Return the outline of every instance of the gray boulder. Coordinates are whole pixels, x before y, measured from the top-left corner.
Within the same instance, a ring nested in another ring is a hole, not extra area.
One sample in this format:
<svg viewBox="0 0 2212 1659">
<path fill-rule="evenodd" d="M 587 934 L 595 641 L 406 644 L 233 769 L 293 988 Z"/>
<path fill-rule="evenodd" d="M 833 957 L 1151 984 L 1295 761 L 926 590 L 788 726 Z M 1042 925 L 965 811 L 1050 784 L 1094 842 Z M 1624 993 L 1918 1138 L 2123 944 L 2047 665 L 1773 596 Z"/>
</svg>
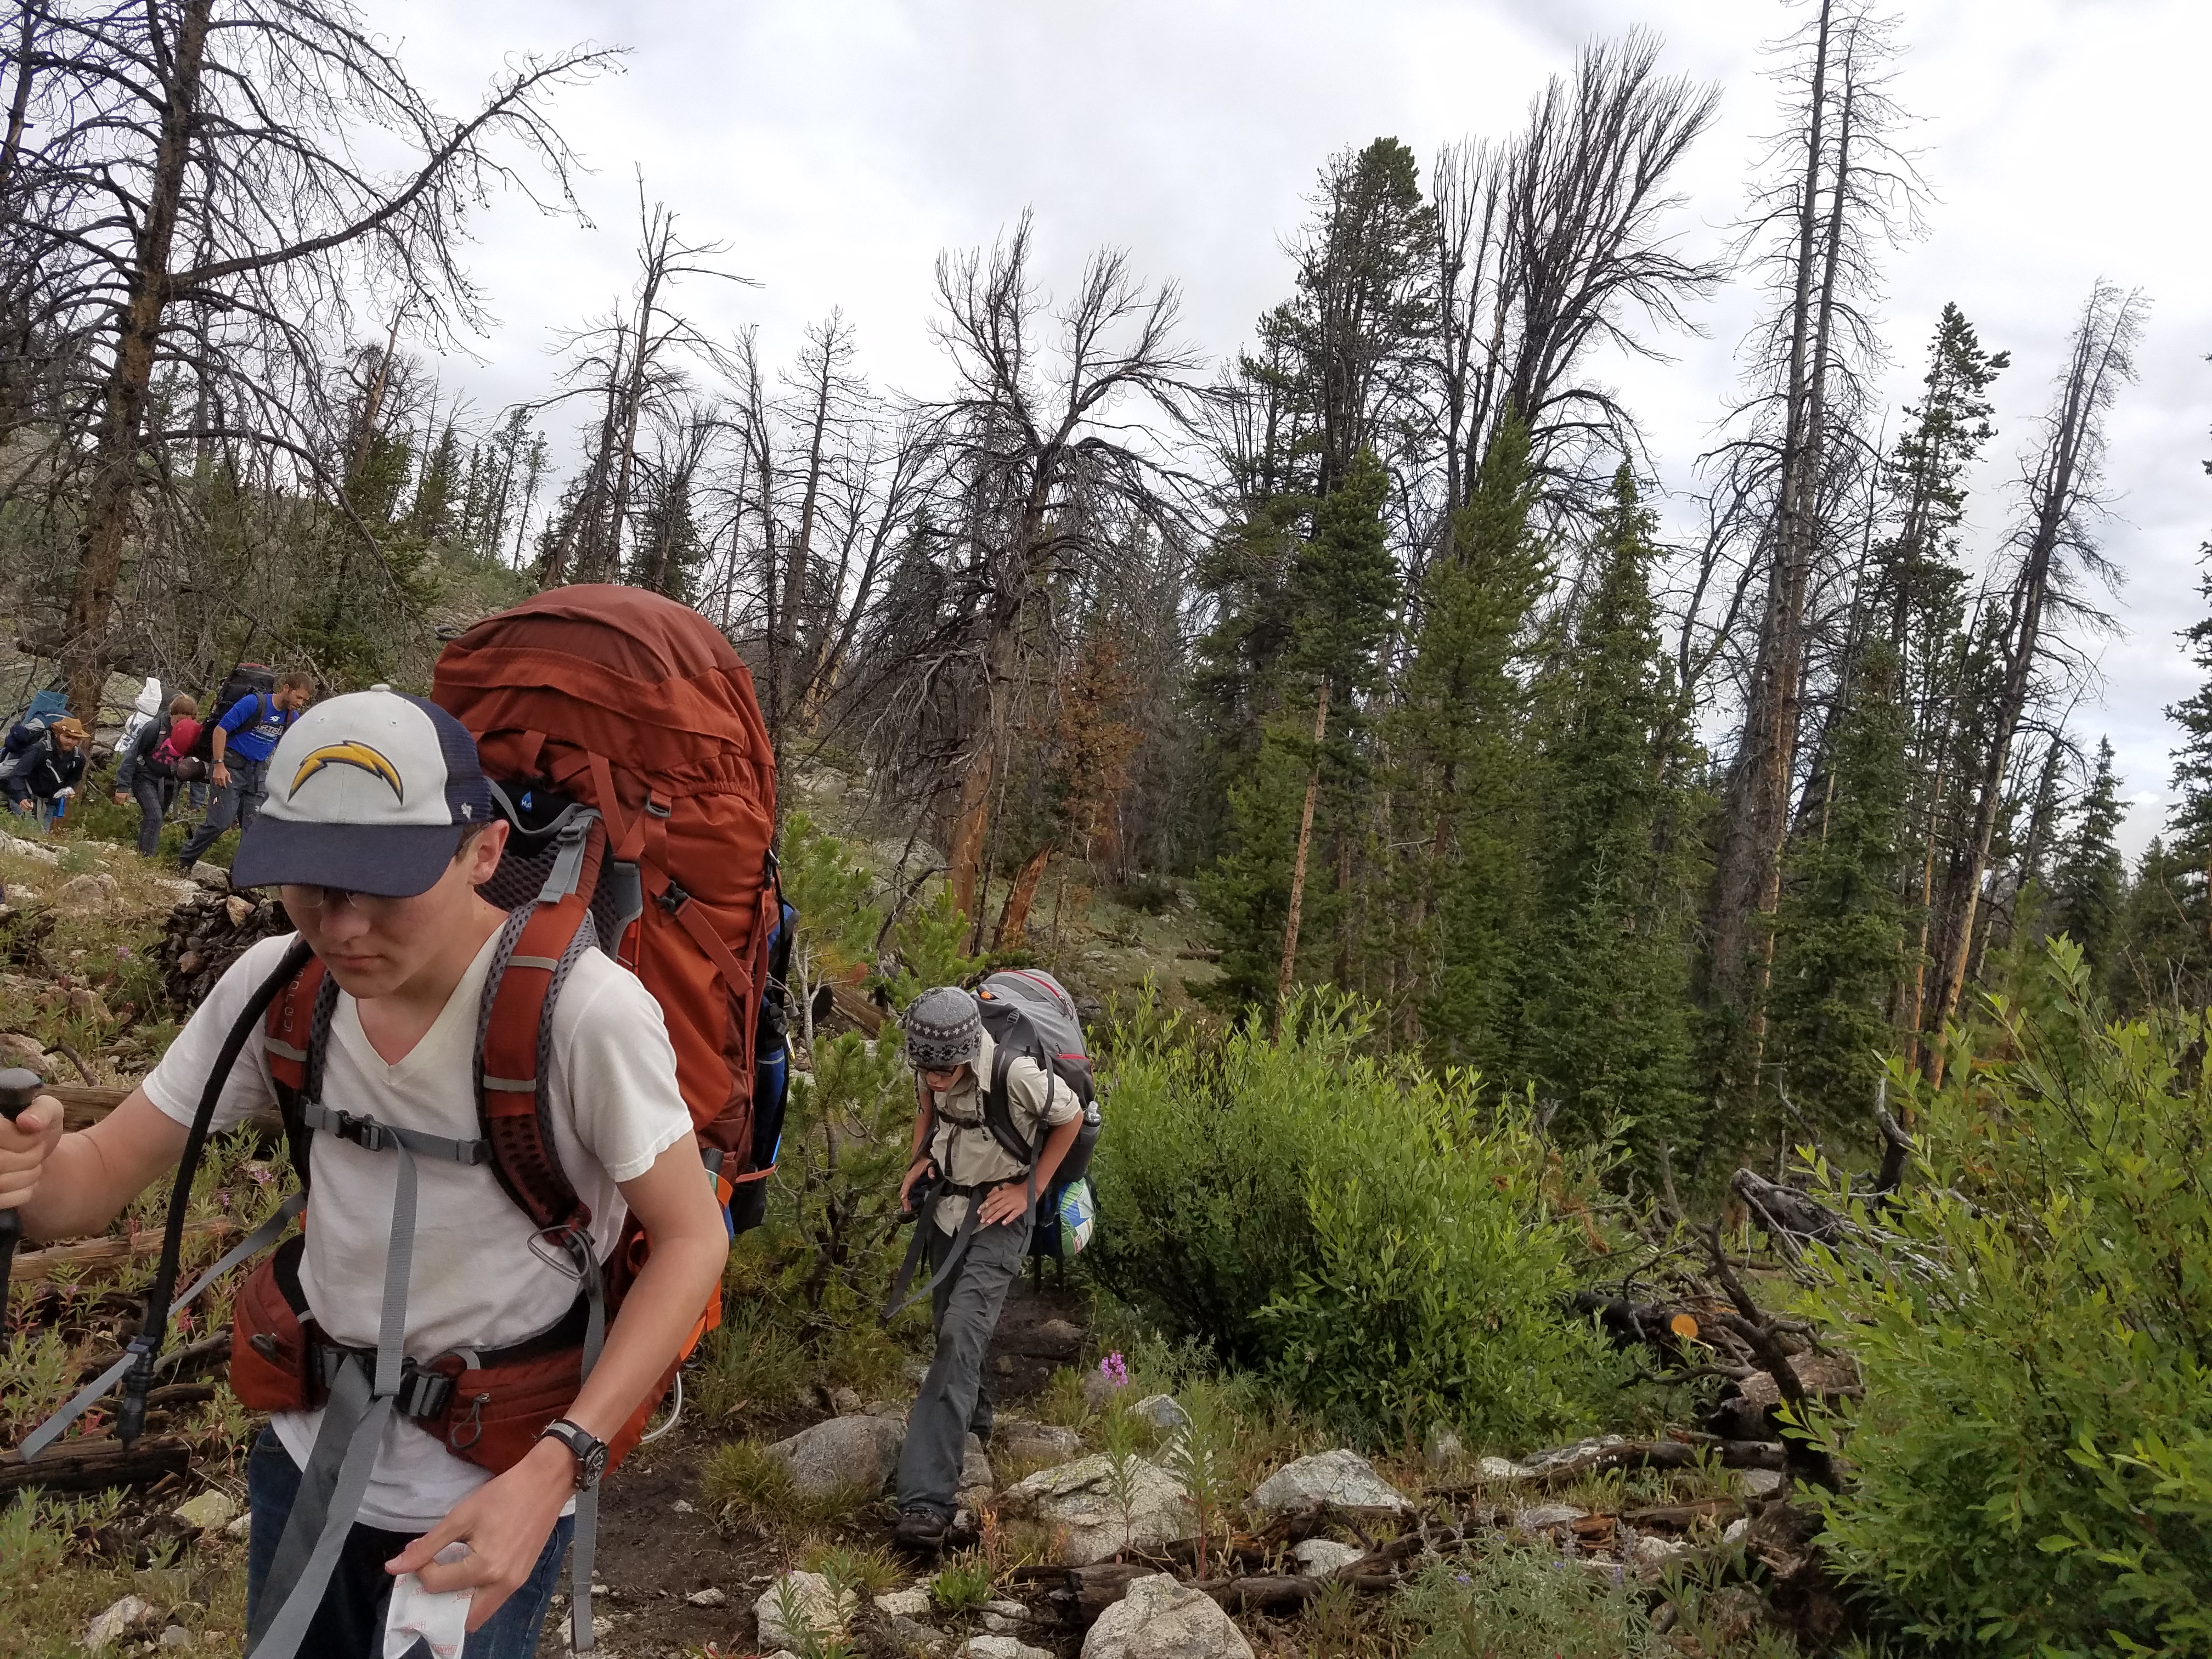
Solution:
<svg viewBox="0 0 2212 1659">
<path fill-rule="evenodd" d="M 1274 1473 L 1255 1491 L 1252 1500 L 1264 1513 L 1275 1514 L 1301 1510 L 1320 1503 L 1338 1510 L 1394 1515 L 1410 1512 L 1413 1506 L 1407 1498 L 1382 1479 L 1364 1458 L 1346 1449 L 1338 1449 L 1296 1461 Z"/>
<path fill-rule="evenodd" d="M 902 1426 L 886 1419 L 860 1415 L 830 1419 L 767 1448 L 768 1454 L 786 1465 L 799 1492 L 817 1497 L 839 1490 L 858 1490 L 872 1494 L 881 1489 L 895 1471 L 904 1432 Z"/>
<path fill-rule="evenodd" d="M 1155 1574 L 1131 1582 L 1121 1601 L 1108 1607 L 1087 1633 L 1080 1650 L 1081 1659 L 1252 1659 L 1252 1648 L 1219 1604 L 1203 1592 L 1184 1588 L 1169 1575 Z"/>
<path fill-rule="evenodd" d="M 994 1432 L 994 1439 L 1007 1455 L 1027 1462 L 1062 1462 L 1081 1455 L 1082 1438 L 1075 1430 L 1057 1425 L 1024 1420 L 1010 1421 L 1001 1419 Z"/>
<path fill-rule="evenodd" d="M 1130 1458 L 1125 1480 L 1119 1480 L 1113 1460 L 1100 1453 L 1032 1474 L 1007 1491 L 1009 1502 L 1032 1511 L 1043 1522 L 1066 1534 L 1061 1559 L 1067 1565 L 1082 1566 L 1104 1560 L 1124 1549 L 1152 1550 L 1186 1534 L 1194 1519 L 1186 1488 L 1166 1471 L 1142 1459 Z"/>
<path fill-rule="evenodd" d="M 1049 1651 L 1026 1644 L 1013 1637 L 1002 1635 L 982 1635 L 971 1638 L 958 1649 L 958 1659 L 1055 1659 Z"/>
</svg>

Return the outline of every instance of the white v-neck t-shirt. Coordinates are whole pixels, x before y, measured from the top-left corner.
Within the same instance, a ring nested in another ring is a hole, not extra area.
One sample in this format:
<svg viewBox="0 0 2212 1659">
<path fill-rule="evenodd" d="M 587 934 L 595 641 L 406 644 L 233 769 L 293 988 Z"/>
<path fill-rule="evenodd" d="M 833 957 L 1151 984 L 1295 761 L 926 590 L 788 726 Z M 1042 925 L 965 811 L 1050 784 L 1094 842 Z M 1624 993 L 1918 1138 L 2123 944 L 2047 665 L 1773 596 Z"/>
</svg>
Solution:
<svg viewBox="0 0 2212 1659">
<path fill-rule="evenodd" d="M 628 1212 L 616 1184 L 635 1178 L 692 1132 L 661 1010 L 638 979 L 594 949 L 580 957 L 556 1002 L 549 1083 L 554 1140 L 561 1164 L 588 1209 L 602 1259 L 612 1250 Z M 468 1166 L 417 1157 L 417 1211 L 405 1324 L 404 1352 L 421 1361 L 458 1349 L 492 1349 L 515 1344 L 558 1323 L 578 1296 L 578 1281 L 532 1247 L 534 1227 L 485 1165 Z M 325 1105 L 442 1138 L 477 1139 L 473 1046 L 495 935 L 482 947 L 431 1027 L 401 1060 L 387 1065 L 368 1040 L 351 996 L 337 996 L 325 1065 Z M 374 1349 L 378 1338 L 398 1158 L 317 1133 L 311 1137 L 312 1193 L 300 1279 L 311 1312 L 331 1341 Z M 386 1429 L 359 1522 L 397 1531 L 425 1532 L 490 1475 L 412 1423 L 395 1418 Z M 255 945 L 224 974 L 143 1085 L 155 1106 L 189 1126 L 216 1055 L 232 1024 L 294 940 L 289 934 Z M 248 1043 L 223 1091 L 213 1122 L 222 1131 L 277 1103 L 264 1044 Z M 322 1413 L 276 1413 L 271 1425 L 296 1463 L 307 1466 Z"/>
</svg>

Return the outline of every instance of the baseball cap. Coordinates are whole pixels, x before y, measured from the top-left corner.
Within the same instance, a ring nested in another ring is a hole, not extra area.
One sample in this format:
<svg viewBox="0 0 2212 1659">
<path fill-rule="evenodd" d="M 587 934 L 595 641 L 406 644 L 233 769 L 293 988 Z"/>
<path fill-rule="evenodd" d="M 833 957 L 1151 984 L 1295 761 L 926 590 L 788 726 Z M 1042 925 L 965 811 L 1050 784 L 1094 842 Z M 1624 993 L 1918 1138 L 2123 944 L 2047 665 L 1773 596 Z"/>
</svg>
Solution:
<svg viewBox="0 0 2212 1659">
<path fill-rule="evenodd" d="M 463 834 L 491 820 L 495 808 L 471 734 L 453 715 L 427 700 L 380 687 L 331 699 L 309 709 L 288 727 L 268 761 L 266 803 L 241 837 L 231 876 L 236 885 L 316 884 L 392 897 L 417 895 L 434 884 L 453 857 Z"/>
</svg>

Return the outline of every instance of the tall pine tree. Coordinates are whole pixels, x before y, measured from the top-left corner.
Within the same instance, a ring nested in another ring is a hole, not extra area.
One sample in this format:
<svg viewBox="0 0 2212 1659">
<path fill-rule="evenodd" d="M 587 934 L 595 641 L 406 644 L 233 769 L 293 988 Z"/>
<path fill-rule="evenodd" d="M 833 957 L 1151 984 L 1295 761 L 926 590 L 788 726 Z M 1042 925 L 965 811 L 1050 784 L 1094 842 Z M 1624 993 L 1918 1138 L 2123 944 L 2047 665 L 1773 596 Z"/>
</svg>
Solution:
<svg viewBox="0 0 2212 1659">
<path fill-rule="evenodd" d="M 1684 721 L 1650 588 L 1653 523 L 1626 463 L 1616 475 L 1612 501 L 1597 520 L 1591 552 L 1592 584 L 1559 659 L 1538 691 L 1554 726 L 1543 745 L 1536 848 L 1538 910 L 1522 931 L 1517 1080 L 1524 1078 L 1559 1106 L 1557 1122 L 1584 1135 L 1633 1120 L 1642 1145 L 1681 1144 L 1695 1131 L 1689 1078 L 1690 932 L 1701 879 L 1690 863 L 1688 757 L 1678 736 Z"/>
<path fill-rule="evenodd" d="M 2118 799 L 2113 749 L 2108 739 L 2100 740 L 2097 764 L 2073 824 L 2059 848 L 2051 882 L 2053 904 L 2049 912 L 2049 929 L 2071 936 L 2095 970 L 2108 969 L 2125 894 L 2126 869 L 2115 837 L 2124 811 Z"/>
<path fill-rule="evenodd" d="M 1775 963 L 1769 999 L 1771 1038 L 1761 1093 L 1766 1129 L 1779 1111 L 1793 1139 L 1804 1134 L 1864 1136 L 1871 1127 L 1876 1079 L 1898 1040 L 1890 1013 L 1904 964 L 1904 929 L 1898 895 L 1899 837 L 1905 803 L 1905 718 L 1898 697 L 1896 659 L 1887 641 L 1867 642 L 1831 747 L 1826 796 L 1807 813 L 1788 854 L 1784 897 L 1776 919 Z"/>
</svg>

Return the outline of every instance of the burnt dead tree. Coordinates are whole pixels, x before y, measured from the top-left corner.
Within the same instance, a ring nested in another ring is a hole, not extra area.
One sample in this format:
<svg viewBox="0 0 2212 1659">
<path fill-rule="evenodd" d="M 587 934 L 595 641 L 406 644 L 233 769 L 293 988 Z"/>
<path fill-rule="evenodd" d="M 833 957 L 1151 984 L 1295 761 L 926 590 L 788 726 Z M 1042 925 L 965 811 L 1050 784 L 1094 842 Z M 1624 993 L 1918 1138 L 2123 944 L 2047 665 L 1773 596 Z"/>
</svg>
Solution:
<svg viewBox="0 0 2212 1659">
<path fill-rule="evenodd" d="M 497 185 L 530 189 L 516 163 L 542 167 L 541 203 L 569 210 L 570 155 L 545 114 L 550 95 L 611 64 L 611 53 L 584 48 L 514 61 L 465 119 L 441 113 L 344 0 L 152 0 L 140 7 L 41 6 L 34 77 L 27 59 L 10 89 L 22 111 L 9 155 L 8 269 L 28 249 L 43 270 L 22 332 L 42 342 L 51 399 L 41 427 L 76 530 L 59 650 L 76 712 L 93 714 L 112 648 L 111 627 L 140 502 L 167 446 L 224 441 L 285 456 L 319 489 L 336 490 L 295 401 L 319 384 L 323 351 L 362 293 L 406 295 L 414 323 L 433 331 L 480 317 L 476 295 L 458 262 L 468 209 Z M 398 164 L 379 169 L 361 160 L 369 134 Z M 175 400 L 161 393 L 171 375 L 213 395 Z"/>
</svg>

